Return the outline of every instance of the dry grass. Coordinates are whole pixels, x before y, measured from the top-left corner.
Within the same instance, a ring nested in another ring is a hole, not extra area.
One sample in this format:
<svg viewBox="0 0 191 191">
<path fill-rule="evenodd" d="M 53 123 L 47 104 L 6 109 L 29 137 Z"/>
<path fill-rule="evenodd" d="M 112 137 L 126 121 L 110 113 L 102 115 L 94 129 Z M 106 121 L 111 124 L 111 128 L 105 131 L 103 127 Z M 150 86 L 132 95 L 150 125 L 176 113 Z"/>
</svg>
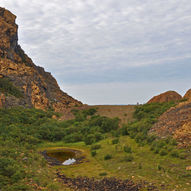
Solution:
<svg viewBox="0 0 191 191">
<path fill-rule="evenodd" d="M 117 118 L 121 119 L 121 123 L 128 123 L 128 122 L 133 120 L 133 113 L 135 109 L 135 106 L 133 105 L 96 105 L 92 106 L 87 106 L 91 108 L 94 107 L 92 108 L 97 108 L 97 113 L 102 116 L 105 116 L 110 118 L 119 117 Z"/>
<path fill-rule="evenodd" d="M 121 124 L 126 123 L 127 123 L 133 120 L 133 113 L 135 109 L 135 105 L 93 105 L 91 106 L 87 105 L 83 105 L 85 106 L 72 108 L 70 109 L 66 109 L 64 113 L 63 111 L 62 118 L 61 116 L 60 120 L 67 120 L 74 119 L 74 115 L 71 112 L 72 109 L 84 109 L 95 108 L 97 109 L 97 114 L 111 118 L 113 118 L 117 117 L 121 120 Z"/>
</svg>

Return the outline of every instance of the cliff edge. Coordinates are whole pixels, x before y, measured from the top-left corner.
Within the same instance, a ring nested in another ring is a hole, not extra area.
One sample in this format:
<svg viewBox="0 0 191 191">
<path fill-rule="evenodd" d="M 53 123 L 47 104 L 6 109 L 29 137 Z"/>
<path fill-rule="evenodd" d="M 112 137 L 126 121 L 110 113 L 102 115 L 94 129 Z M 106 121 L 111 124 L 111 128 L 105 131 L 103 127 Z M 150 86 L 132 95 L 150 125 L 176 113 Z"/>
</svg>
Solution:
<svg viewBox="0 0 191 191">
<path fill-rule="evenodd" d="M 9 11 L 3 8 L 0 8 L 0 107 L 4 107 L 6 108 L 16 106 L 33 107 L 45 110 L 50 108 L 56 111 L 61 112 L 68 108 L 75 106 L 81 106 L 82 103 L 63 92 L 59 87 L 55 79 L 51 74 L 47 72 L 41 67 L 36 66 L 31 59 L 27 56 L 18 43 L 18 27 L 15 22 L 16 16 Z"/>
</svg>

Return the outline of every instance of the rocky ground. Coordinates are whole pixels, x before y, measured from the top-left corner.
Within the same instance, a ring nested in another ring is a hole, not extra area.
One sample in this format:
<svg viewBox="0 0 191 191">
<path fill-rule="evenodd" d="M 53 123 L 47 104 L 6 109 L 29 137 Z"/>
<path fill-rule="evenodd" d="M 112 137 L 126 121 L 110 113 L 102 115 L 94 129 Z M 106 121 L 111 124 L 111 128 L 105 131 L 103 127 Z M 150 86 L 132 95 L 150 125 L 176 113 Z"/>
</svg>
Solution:
<svg viewBox="0 0 191 191">
<path fill-rule="evenodd" d="M 99 180 L 94 178 L 81 177 L 73 178 L 66 177 L 64 174 L 60 174 L 58 171 L 57 174 L 58 177 L 63 183 L 65 185 L 76 191 L 140 191 L 138 190 L 144 189 L 148 191 L 158 191 L 157 187 L 156 187 L 153 185 L 146 182 L 141 182 L 140 184 L 136 184 L 132 181 L 127 179 L 126 180 L 122 180 L 115 178 L 104 178 Z"/>
<path fill-rule="evenodd" d="M 73 178 L 69 178 L 64 175 L 57 173 L 57 176 L 62 180 L 64 184 L 73 189 L 76 191 L 139 191 L 139 187 L 140 189 L 141 185 L 134 184 L 132 181 L 128 180 L 121 180 L 114 178 L 104 178 L 100 180 L 97 180 L 93 178 L 81 177 Z"/>
</svg>

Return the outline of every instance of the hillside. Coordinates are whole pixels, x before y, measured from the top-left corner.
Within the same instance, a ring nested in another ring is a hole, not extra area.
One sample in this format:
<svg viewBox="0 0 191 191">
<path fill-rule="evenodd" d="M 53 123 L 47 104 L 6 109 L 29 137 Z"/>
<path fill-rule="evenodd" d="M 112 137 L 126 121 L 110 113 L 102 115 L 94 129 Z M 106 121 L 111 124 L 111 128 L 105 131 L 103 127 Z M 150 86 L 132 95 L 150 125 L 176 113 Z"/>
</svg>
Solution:
<svg viewBox="0 0 191 191">
<path fill-rule="evenodd" d="M 0 8 L 0 73 L 0 106 L 6 107 L 21 106 L 30 107 L 34 107 L 38 109 L 53 109 L 56 111 L 62 111 L 69 107 L 82 105 L 82 103 L 76 100 L 62 91 L 60 89 L 55 79 L 51 74 L 47 72 L 41 67 L 35 65 L 31 59 L 27 56 L 18 43 L 18 27 L 15 22 L 16 16 L 4 8 Z"/>
<path fill-rule="evenodd" d="M 133 120 L 133 113 L 135 109 L 135 106 L 133 105 L 97 105 L 93 106 L 88 106 L 91 108 L 95 108 L 97 109 L 97 113 L 102 116 L 105 116 L 111 118 L 118 117 L 121 121 L 121 123 L 127 123 Z"/>
<path fill-rule="evenodd" d="M 174 91 L 168 91 L 166 92 L 165 92 L 159 95 L 155 96 L 148 101 L 147 103 L 161 103 L 173 101 L 178 101 L 182 99 L 182 96 L 176 92 Z"/>
<path fill-rule="evenodd" d="M 151 134 L 154 134 L 158 136 L 163 137 L 173 136 L 178 142 L 180 147 L 190 147 L 191 145 L 191 136 L 190 134 L 191 130 L 190 126 L 191 118 L 191 106 L 190 95 L 190 91 L 189 89 L 183 98 L 185 98 L 176 105 L 177 106 L 172 107 L 160 116 L 157 122 L 153 126 L 150 131 Z"/>
</svg>

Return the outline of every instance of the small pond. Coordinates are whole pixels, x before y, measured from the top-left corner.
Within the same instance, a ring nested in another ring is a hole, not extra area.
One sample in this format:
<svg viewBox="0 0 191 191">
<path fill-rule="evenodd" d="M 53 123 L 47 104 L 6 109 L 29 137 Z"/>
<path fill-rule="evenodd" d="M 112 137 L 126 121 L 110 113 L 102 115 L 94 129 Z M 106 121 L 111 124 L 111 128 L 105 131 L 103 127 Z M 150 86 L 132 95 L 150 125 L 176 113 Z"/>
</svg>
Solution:
<svg viewBox="0 0 191 191">
<path fill-rule="evenodd" d="M 70 165 L 76 163 L 80 163 L 82 161 L 83 157 L 81 156 L 81 152 L 76 150 L 68 149 L 53 149 L 55 150 L 49 149 L 51 150 L 46 150 L 42 152 L 43 155 L 48 162 L 52 165 Z"/>
</svg>

